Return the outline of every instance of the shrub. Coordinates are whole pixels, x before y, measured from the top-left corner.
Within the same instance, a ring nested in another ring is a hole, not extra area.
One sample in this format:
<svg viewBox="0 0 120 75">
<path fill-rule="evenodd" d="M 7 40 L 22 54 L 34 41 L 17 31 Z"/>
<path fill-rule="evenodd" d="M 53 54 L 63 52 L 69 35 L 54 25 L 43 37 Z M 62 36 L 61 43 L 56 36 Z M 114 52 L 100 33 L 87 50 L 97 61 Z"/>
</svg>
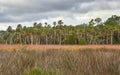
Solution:
<svg viewBox="0 0 120 75">
<path fill-rule="evenodd" d="M 59 71 L 59 70 L 46 71 L 41 69 L 37 67 L 35 68 L 34 68 L 28 71 L 29 72 L 24 72 L 24 75 L 61 75 Z"/>
<path fill-rule="evenodd" d="M 74 35 L 69 35 L 69 37 L 68 35 L 64 41 L 65 44 L 75 44 L 75 40 Z"/>
<path fill-rule="evenodd" d="M 79 40 L 79 44 L 84 45 L 85 43 L 85 39 L 84 38 L 80 38 Z"/>
</svg>

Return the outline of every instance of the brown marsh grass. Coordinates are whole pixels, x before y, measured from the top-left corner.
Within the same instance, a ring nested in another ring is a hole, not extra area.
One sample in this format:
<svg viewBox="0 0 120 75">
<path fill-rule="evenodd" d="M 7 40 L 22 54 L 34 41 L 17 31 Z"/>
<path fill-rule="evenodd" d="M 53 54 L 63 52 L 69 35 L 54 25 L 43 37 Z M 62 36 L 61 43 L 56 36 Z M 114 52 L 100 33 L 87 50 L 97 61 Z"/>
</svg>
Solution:
<svg viewBox="0 0 120 75">
<path fill-rule="evenodd" d="M 10 51 L 15 50 L 19 50 L 19 48 L 24 47 L 26 47 L 26 50 L 44 50 L 53 49 L 57 49 L 57 50 L 59 49 L 62 50 L 60 49 L 65 50 L 81 50 L 79 49 L 83 50 L 87 48 L 88 49 L 97 49 L 101 48 L 114 49 L 120 49 L 120 45 L 7 45 L 1 44 L 0 46 L 0 50 L 5 50 Z"/>
<path fill-rule="evenodd" d="M 54 46 L 54 44 L 51 48 L 51 45 L 47 46 L 43 45 L 44 46 L 35 46 L 31 45 L 27 46 L 14 45 L 10 46 L 8 45 L 4 45 L 0 47 L 6 47 L 6 48 L 2 50 L 1 48 L 0 53 L 0 75 L 23 75 L 23 73 L 28 71 L 32 68 L 37 67 L 41 68 L 42 70 L 49 71 L 56 69 L 58 69 L 61 73 L 63 75 L 120 75 L 120 50 L 118 46 L 110 46 L 109 49 L 107 45 L 107 47 L 100 47 L 93 45 L 93 47 L 91 46 L 69 46 L 71 45 L 65 46 L 60 46 L 57 49 L 58 45 Z M 35 51 L 34 49 L 35 47 Z"/>
</svg>

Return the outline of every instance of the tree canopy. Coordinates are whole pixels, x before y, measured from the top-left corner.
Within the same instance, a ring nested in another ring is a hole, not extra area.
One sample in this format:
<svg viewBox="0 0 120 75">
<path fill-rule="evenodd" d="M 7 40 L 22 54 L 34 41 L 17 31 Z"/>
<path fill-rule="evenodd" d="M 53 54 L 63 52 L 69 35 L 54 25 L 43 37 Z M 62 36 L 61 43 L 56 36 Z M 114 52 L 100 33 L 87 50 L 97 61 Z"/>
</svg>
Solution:
<svg viewBox="0 0 120 75">
<path fill-rule="evenodd" d="M 63 21 L 61 20 L 60 20 L 57 22 L 55 22 L 54 20 L 53 25 L 48 24 L 50 23 L 45 22 L 44 24 L 35 22 L 34 24 L 33 22 L 33 26 L 29 27 L 24 26 L 20 24 L 18 24 L 16 29 L 14 29 L 10 26 L 5 30 L 7 31 L 0 31 L 0 44 L 37 44 L 35 45 L 46 44 L 79 44 L 83 45 L 86 44 L 120 44 L 120 16 L 113 15 L 104 22 L 103 23 L 101 18 L 92 19 L 88 24 L 72 25 L 65 25 Z"/>
</svg>

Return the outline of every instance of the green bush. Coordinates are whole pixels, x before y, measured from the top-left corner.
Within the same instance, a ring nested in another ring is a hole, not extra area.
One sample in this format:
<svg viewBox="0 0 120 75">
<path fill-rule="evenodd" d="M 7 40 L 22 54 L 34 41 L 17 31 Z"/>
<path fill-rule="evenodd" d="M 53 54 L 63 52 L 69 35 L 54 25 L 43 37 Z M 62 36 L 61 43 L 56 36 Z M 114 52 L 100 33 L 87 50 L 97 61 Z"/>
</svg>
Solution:
<svg viewBox="0 0 120 75">
<path fill-rule="evenodd" d="M 24 72 L 24 75 L 61 75 L 60 71 L 56 69 L 51 71 L 46 71 L 41 69 L 37 67 L 30 70 L 31 71 Z"/>
<path fill-rule="evenodd" d="M 74 35 L 70 35 L 68 36 L 67 36 L 64 42 L 66 44 L 75 44 L 75 40 Z"/>
<path fill-rule="evenodd" d="M 84 38 L 80 38 L 79 40 L 79 44 L 84 45 L 85 45 L 85 39 Z"/>
</svg>

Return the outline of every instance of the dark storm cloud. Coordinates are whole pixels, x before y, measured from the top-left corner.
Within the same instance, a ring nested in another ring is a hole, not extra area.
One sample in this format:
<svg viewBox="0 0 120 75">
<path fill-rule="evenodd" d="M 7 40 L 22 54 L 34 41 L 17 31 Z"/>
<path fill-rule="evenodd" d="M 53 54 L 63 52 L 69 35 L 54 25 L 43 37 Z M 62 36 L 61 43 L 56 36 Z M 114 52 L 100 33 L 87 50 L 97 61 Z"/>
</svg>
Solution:
<svg viewBox="0 0 120 75">
<path fill-rule="evenodd" d="M 90 0 L 80 0 L 82 1 L 78 0 L 49 0 L 51 1 L 45 0 L 29 0 L 31 1 L 27 0 L 26 2 L 22 4 L 16 3 L 17 4 L 11 3 L 12 4 L 7 3 L 1 4 L 2 6 L 6 7 L 4 14 L 5 13 L 15 14 L 19 14 L 22 13 L 20 14 L 27 13 L 39 13 L 43 12 L 58 11 L 62 11 L 69 10 L 73 7 L 74 7 L 75 4 L 85 2 L 92 1 Z"/>
<path fill-rule="evenodd" d="M 85 13 L 93 11 L 106 10 L 120 10 L 120 5 L 119 7 L 120 1 L 120 0 L 93 0 L 95 1 L 88 2 L 78 3 L 75 5 L 73 10 L 72 11 L 79 13 Z"/>
<path fill-rule="evenodd" d="M 59 16 L 60 15 L 64 17 L 64 16 L 68 16 L 71 17 L 68 15 L 72 14 L 71 16 L 76 13 L 82 14 L 85 13 L 98 10 L 111 10 L 120 9 L 120 5 L 119 7 L 120 1 L 118 0 L 0 0 L 0 22 L 18 22 L 31 21 L 38 20 L 43 18 Z"/>
</svg>

